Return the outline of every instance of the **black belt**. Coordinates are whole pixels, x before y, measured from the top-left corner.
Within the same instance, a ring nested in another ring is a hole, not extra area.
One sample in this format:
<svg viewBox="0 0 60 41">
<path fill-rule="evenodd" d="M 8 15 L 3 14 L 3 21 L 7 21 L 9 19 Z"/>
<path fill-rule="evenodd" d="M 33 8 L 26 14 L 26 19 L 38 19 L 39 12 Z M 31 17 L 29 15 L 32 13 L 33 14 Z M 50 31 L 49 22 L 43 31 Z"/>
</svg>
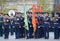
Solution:
<svg viewBox="0 0 60 41">
<path fill-rule="evenodd" d="M 44 22 L 45 24 L 49 24 L 49 22 Z"/>
<path fill-rule="evenodd" d="M 19 24 L 21 23 L 15 22 L 15 24 Z"/>
<path fill-rule="evenodd" d="M 53 24 L 57 24 L 59 23 L 55 23 Z"/>
<path fill-rule="evenodd" d="M 0 21 L 0 22 L 4 22 L 2 21 Z"/>
<path fill-rule="evenodd" d="M 4 25 L 8 25 L 10 23 L 4 23 Z"/>
</svg>

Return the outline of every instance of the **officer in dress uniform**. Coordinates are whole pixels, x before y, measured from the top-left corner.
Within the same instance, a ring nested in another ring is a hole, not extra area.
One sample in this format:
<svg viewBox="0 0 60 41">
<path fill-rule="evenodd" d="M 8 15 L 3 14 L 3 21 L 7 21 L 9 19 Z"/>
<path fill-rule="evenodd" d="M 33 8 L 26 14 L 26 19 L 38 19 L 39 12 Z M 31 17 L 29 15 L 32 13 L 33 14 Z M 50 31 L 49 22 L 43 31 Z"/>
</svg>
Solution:
<svg viewBox="0 0 60 41">
<path fill-rule="evenodd" d="M 35 36 L 34 36 L 36 40 L 38 37 L 38 20 L 39 16 L 37 11 L 36 13 L 36 17 L 37 21 L 36 26 Z"/>
<path fill-rule="evenodd" d="M 29 33 L 29 38 L 33 38 L 33 31 L 32 20 L 32 12 L 28 12 L 28 21 Z"/>
<path fill-rule="evenodd" d="M 59 38 L 60 36 L 60 16 L 59 18 Z"/>
<path fill-rule="evenodd" d="M 50 24 L 50 31 L 53 31 L 54 27 L 53 26 L 53 17 L 50 17 L 50 21 L 51 19 Z"/>
<path fill-rule="evenodd" d="M 4 38 L 7 39 L 9 38 L 9 30 L 10 20 L 8 15 L 6 14 L 4 17 Z"/>
<path fill-rule="evenodd" d="M 49 31 L 50 21 L 50 17 L 48 16 L 48 12 L 45 12 L 44 15 L 44 35 L 45 39 L 48 39 L 49 37 Z"/>
<path fill-rule="evenodd" d="M 29 40 L 29 30 L 25 29 L 25 32 L 26 36 L 25 34 L 27 40 L 28 38 Z M 27 11 L 26 13 L 27 17 L 27 21 L 28 19 L 28 15 L 29 15 Z M 24 20 L 24 22 L 25 22 L 25 21 Z"/>
<path fill-rule="evenodd" d="M 2 29 L 3 23 L 3 17 L 1 12 L 0 15 L 0 37 L 4 36 L 3 35 L 3 27 Z"/>
<path fill-rule="evenodd" d="M 15 34 L 14 33 L 14 18 L 13 14 L 11 14 L 10 19 L 10 25 L 11 29 L 10 27 L 11 35 Z"/>
<path fill-rule="evenodd" d="M 19 12 L 20 21 L 19 32 L 20 30 L 19 34 L 20 32 L 20 38 L 21 38 L 25 37 L 25 33 L 24 22 L 24 18 L 23 13 Z"/>
<path fill-rule="evenodd" d="M 19 39 L 19 28 L 20 22 L 19 24 L 20 20 L 19 15 L 17 12 L 16 15 L 14 19 L 14 23 L 15 29 L 15 35 L 16 39 Z"/>
<path fill-rule="evenodd" d="M 54 19 L 53 17 L 54 26 L 53 24 L 54 28 L 54 39 L 59 39 L 59 33 L 58 29 L 59 25 L 59 20 L 58 15 L 59 17 L 58 13 L 54 13 Z"/>
<path fill-rule="evenodd" d="M 43 21 L 44 23 L 43 18 L 42 12 L 36 12 L 38 13 L 36 18 L 37 18 L 38 23 L 37 24 L 35 36 L 35 38 L 42 38 L 43 36 Z"/>
</svg>

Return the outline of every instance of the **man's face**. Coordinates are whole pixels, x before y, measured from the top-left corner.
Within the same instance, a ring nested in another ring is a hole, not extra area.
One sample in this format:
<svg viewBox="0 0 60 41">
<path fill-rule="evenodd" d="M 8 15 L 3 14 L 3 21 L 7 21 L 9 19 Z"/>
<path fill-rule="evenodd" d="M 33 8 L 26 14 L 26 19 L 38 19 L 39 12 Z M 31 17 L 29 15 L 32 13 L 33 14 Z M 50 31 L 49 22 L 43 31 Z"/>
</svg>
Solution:
<svg viewBox="0 0 60 41">
<path fill-rule="evenodd" d="M 58 17 L 58 14 L 53 15 L 56 17 Z"/>
<path fill-rule="evenodd" d="M 19 14 L 19 16 L 22 16 L 22 14 Z"/>
<path fill-rule="evenodd" d="M 27 13 L 27 16 L 29 16 L 29 13 Z"/>
<path fill-rule="evenodd" d="M 48 14 L 44 14 L 45 17 L 49 15 Z"/>
<path fill-rule="evenodd" d="M 42 17 L 42 14 L 38 14 L 38 15 Z"/>
<path fill-rule="evenodd" d="M 0 15 L 1 17 L 1 13 Z"/>
<path fill-rule="evenodd" d="M 32 14 L 29 14 L 29 16 L 32 16 Z"/>
<path fill-rule="evenodd" d="M 9 16 L 7 15 L 5 15 L 5 18 L 9 18 Z"/>
<path fill-rule="evenodd" d="M 18 14 L 15 15 L 18 16 Z"/>
</svg>

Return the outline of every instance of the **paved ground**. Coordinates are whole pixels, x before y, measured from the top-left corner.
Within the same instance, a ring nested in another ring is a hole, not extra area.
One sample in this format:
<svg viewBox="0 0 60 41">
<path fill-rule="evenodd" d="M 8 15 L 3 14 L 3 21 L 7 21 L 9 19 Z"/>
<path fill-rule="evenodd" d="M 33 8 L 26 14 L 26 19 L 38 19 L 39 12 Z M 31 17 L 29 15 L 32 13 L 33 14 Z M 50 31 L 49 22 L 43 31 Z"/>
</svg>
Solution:
<svg viewBox="0 0 60 41">
<path fill-rule="evenodd" d="M 9 39 L 4 39 L 4 37 L 0 37 L 0 41 L 60 41 L 60 39 L 54 39 L 54 35 L 53 32 L 48 33 L 50 34 L 49 37 L 49 39 L 43 39 L 45 38 L 37 39 L 24 39 L 26 38 L 20 39 L 15 39 L 15 35 L 11 36 L 9 36 Z"/>
</svg>

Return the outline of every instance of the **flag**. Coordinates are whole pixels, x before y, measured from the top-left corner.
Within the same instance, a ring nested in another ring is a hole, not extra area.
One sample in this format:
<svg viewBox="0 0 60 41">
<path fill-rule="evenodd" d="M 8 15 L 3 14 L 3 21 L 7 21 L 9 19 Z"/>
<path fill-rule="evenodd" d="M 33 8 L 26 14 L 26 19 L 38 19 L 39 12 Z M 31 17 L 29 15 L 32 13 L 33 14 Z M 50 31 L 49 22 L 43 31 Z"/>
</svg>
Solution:
<svg viewBox="0 0 60 41">
<path fill-rule="evenodd" d="M 25 20 L 24 18 L 25 25 L 25 29 L 28 30 L 29 30 L 28 25 L 28 21 L 26 11 L 26 6 L 24 1 L 24 7 L 23 5 L 24 11 L 24 16 Z"/>
<path fill-rule="evenodd" d="M 32 7 L 32 23 L 34 30 L 35 33 L 36 29 L 36 17 L 35 19 L 36 15 L 35 13 L 36 11 L 36 6 L 34 4 Z"/>
</svg>

